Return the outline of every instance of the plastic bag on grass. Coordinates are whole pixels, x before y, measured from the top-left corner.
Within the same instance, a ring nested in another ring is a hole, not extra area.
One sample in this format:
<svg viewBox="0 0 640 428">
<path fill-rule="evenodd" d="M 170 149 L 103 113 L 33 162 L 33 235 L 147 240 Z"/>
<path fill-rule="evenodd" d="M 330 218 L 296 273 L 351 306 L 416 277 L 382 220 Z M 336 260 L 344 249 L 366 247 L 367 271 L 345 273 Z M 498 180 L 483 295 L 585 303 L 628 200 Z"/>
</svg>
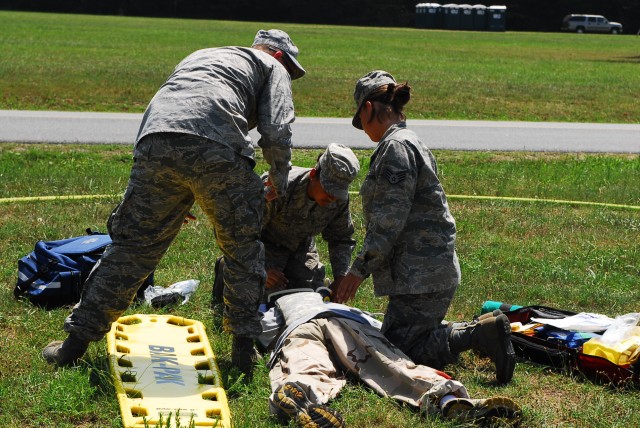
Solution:
<svg viewBox="0 0 640 428">
<path fill-rule="evenodd" d="M 614 321 L 602 335 L 599 339 L 601 342 L 609 345 L 619 343 L 634 335 L 637 330 L 635 328 L 640 322 L 640 313 L 629 313 L 627 314 L 616 317 Z"/>
<path fill-rule="evenodd" d="M 618 365 L 625 366 L 637 363 L 640 358 L 640 326 L 637 325 L 640 321 L 640 313 L 630 313 L 616 318 L 610 327 L 605 331 L 601 337 L 592 339 L 584 344 L 583 349 L 583 353 L 604 358 Z"/>
<path fill-rule="evenodd" d="M 190 279 L 175 283 L 167 287 L 155 286 L 150 286 L 144 290 L 144 298 L 145 302 L 152 306 L 157 308 L 179 303 L 183 304 L 187 303 L 190 297 L 196 290 L 200 282 L 199 280 Z"/>
</svg>

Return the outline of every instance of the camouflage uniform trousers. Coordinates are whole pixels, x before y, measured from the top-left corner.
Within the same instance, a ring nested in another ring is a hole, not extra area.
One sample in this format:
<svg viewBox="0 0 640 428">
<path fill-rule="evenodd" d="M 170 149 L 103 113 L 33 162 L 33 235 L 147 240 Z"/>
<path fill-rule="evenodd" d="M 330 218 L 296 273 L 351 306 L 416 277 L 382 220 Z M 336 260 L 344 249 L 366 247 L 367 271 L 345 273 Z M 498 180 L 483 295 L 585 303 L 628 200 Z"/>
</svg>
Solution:
<svg viewBox="0 0 640 428">
<path fill-rule="evenodd" d="M 290 257 L 283 263 L 274 262 L 275 257 L 270 256 L 275 245 L 268 242 L 263 241 L 265 252 L 265 261 L 267 268 L 274 268 L 284 273 L 289 282 L 286 287 L 275 287 L 265 290 L 261 303 L 266 303 L 268 298 L 269 294 L 286 289 L 301 288 L 311 288 L 315 290 L 319 287 L 324 286 L 324 281 L 326 269 L 324 265 L 320 262 L 319 255 L 313 243 L 308 250 L 300 250 L 291 253 Z M 226 282 L 226 265 L 222 265 L 223 267 L 219 273 Z M 283 252 L 281 248 L 277 252 L 279 261 L 282 257 Z"/>
<path fill-rule="evenodd" d="M 196 200 L 214 226 L 216 240 L 227 262 L 224 322 L 225 330 L 235 335 L 255 337 L 261 332 L 260 317 L 257 310 L 264 285 L 264 249 L 259 237 L 264 201 L 262 182 L 249 161 L 219 143 L 186 134 L 161 133 L 148 135 L 136 145 L 129 183 L 122 201 L 113 211 L 107 225 L 112 241 L 85 284 L 81 300 L 65 321 L 65 330 L 87 340 L 99 341 L 109 330 L 111 323 L 119 318 L 129 306 L 142 282 L 156 267 L 180 229 L 186 216 Z"/>
<path fill-rule="evenodd" d="M 324 285 L 324 280 L 326 273 L 326 267 L 321 263 L 314 239 L 307 246 L 306 242 L 294 251 L 285 250 L 276 244 L 264 240 L 265 252 L 265 263 L 268 268 L 274 268 L 282 271 L 289 281 L 287 288 L 313 288 L 314 290 Z M 288 252 L 288 257 L 284 260 L 283 254 Z"/>
<path fill-rule="evenodd" d="M 391 342 L 399 348 L 415 362 L 439 369 L 443 369 L 446 365 L 457 361 L 458 355 L 451 352 L 449 346 L 449 338 L 452 328 L 450 324 L 443 321 L 449 308 L 457 287 L 431 293 L 406 295 L 395 295 L 389 296 L 389 301 L 381 330 L 387 338 Z"/>
<path fill-rule="evenodd" d="M 346 383 L 345 373 L 354 374 L 381 396 L 390 397 L 417 407 L 425 400 L 436 404 L 443 395 L 453 394 L 459 397 L 468 398 L 467 390 L 460 382 L 453 380 L 446 374 L 425 366 L 415 364 L 376 329 L 372 326 L 344 318 L 332 317 L 314 319 L 301 325 L 291 332 L 280 351 L 279 359 L 269 373 L 272 391 L 276 390 L 287 382 L 298 382 L 305 390 L 310 400 L 316 404 L 324 404 L 336 397 Z M 425 409 L 436 409 L 432 406 L 425 405 Z"/>
</svg>

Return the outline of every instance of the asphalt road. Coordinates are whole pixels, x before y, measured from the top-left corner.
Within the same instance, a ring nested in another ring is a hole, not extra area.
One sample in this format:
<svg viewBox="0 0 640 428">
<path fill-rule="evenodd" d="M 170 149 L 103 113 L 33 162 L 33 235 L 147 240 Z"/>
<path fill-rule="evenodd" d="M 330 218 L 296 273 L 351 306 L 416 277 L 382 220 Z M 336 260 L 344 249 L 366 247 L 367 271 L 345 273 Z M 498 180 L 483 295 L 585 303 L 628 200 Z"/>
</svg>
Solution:
<svg viewBox="0 0 640 428">
<path fill-rule="evenodd" d="M 476 151 L 526 151 L 640 153 L 640 124 L 598 124 L 576 123 L 531 122 L 451 121 L 447 120 L 409 120 L 408 124 L 431 149 L 469 150 Z M 130 144 L 134 142 L 143 114 L 0 110 L 0 142 L 53 143 Z M 324 147 L 331 142 L 341 143 L 354 148 L 371 148 L 376 147 L 362 131 L 354 129 L 349 118 L 311 118 L 299 117 L 293 125 L 293 142 L 295 147 L 314 148 Z M 252 135 L 256 142 L 260 134 L 252 130 Z"/>
</svg>

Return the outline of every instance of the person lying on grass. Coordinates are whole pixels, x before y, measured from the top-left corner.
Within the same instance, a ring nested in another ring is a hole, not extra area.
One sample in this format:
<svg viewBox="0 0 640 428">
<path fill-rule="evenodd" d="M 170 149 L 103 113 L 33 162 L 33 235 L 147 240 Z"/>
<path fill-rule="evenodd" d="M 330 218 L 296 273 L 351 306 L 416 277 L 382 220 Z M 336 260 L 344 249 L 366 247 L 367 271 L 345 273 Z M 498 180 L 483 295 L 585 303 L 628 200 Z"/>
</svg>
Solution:
<svg viewBox="0 0 640 428">
<path fill-rule="evenodd" d="M 302 427 L 345 427 L 343 415 L 325 404 L 336 397 L 347 382 L 347 374 L 357 377 L 380 395 L 406 403 L 428 415 L 439 415 L 446 419 L 466 423 L 519 425 L 521 418 L 520 406 L 506 396 L 472 400 L 463 384 L 441 371 L 422 365 L 415 364 L 380 332 L 381 322 L 355 307 L 323 301 L 322 295 L 310 289 L 285 294 L 276 299 L 274 306 L 263 314 L 263 332 L 260 341 L 266 348 L 273 350 L 268 364 L 272 393 L 269 399 L 270 412 L 284 424 L 293 419 Z M 480 321 L 495 314 L 481 315 Z"/>
</svg>

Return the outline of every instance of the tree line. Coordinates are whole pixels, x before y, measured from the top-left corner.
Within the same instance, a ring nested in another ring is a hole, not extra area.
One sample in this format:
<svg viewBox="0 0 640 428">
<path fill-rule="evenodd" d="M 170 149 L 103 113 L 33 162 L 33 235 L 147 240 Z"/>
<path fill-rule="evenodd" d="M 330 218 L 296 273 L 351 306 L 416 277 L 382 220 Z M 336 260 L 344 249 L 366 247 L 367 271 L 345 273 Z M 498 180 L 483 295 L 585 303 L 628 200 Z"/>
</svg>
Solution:
<svg viewBox="0 0 640 428">
<path fill-rule="evenodd" d="M 415 26 L 415 4 L 429 1 L 405 0 L 274 0 L 267 1 L 245 0 L 22 0 L 0 0 L 0 10 L 11 10 L 132 16 L 161 17 L 250 21 L 260 21 L 367 26 L 410 27 Z M 602 14 L 609 19 L 623 24 L 625 33 L 635 34 L 640 28 L 640 1 L 636 0 L 497 0 L 484 5 L 507 5 L 506 26 L 507 31 L 559 31 L 563 16 L 572 13 Z M 461 0 L 457 4 L 465 3 Z"/>
</svg>

